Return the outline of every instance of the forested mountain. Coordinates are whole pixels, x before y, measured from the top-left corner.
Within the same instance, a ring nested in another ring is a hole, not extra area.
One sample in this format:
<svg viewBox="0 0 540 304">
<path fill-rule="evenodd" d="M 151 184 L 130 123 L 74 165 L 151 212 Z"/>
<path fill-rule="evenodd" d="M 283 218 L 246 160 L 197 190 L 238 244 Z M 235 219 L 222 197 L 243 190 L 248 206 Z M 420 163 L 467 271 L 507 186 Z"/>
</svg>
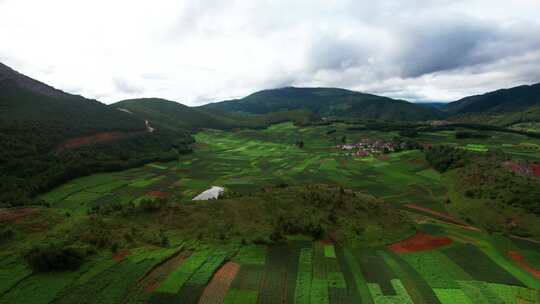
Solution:
<svg viewBox="0 0 540 304">
<path fill-rule="evenodd" d="M 189 135 L 177 131 L 160 130 L 150 133 L 143 119 L 107 106 L 97 101 L 66 93 L 23 75 L 0 63 L 0 142 L 0 205 L 11 205 L 24 204 L 35 194 L 53 187 L 69 179 L 99 171 L 119 169 L 158 159 L 173 159 L 178 151 L 188 151 L 187 144 L 193 140 Z"/>
<path fill-rule="evenodd" d="M 375 119 L 409 121 L 427 120 L 439 118 L 441 114 L 436 109 L 423 107 L 401 100 L 395 100 L 390 98 L 356 92 L 348 90 L 335 88 L 302 88 L 288 87 L 276 89 L 260 91 L 241 99 L 219 102 L 206 105 L 201 108 L 206 109 L 217 109 L 227 111 L 243 112 L 257 114 L 261 114 L 302 109 L 310 111 L 323 117 L 346 117 L 362 119 Z"/>
<path fill-rule="evenodd" d="M 525 110 L 530 107 L 540 105 L 540 82 L 539 84 L 518 86 L 513 88 L 499 90 L 480 95 L 470 96 L 448 104 L 448 105 L 443 109 L 452 115 L 471 113 L 498 113 L 517 112 Z"/>
<path fill-rule="evenodd" d="M 300 123 L 311 120 L 313 115 L 308 111 L 302 110 L 298 110 L 272 113 L 263 115 L 233 112 L 229 112 L 221 109 L 211 109 L 204 107 L 189 107 L 177 102 L 156 98 L 145 98 L 141 99 L 136 99 L 126 100 L 110 105 L 115 108 L 133 113 L 133 115 L 147 119 L 154 125 L 175 130 L 180 129 L 193 131 L 205 128 L 221 129 L 224 130 L 243 127 L 250 128 L 261 128 L 273 123 L 288 121 L 294 121 Z"/>
<path fill-rule="evenodd" d="M 4 65 L 0 64 L 0 112 L 2 116 L 0 123 L 0 130 L 4 133 L 23 141 L 27 144 L 40 143 L 35 147 L 42 152 L 51 148 L 71 138 L 90 135 L 101 132 L 120 131 L 128 132 L 137 131 L 142 131 L 146 128 L 144 121 L 126 113 L 111 109 L 98 101 L 86 99 L 80 96 L 68 94 L 19 73 Z"/>
<path fill-rule="evenodd" d="M 534 106 L 521 111 L 516 112 L 494 113 L 468 113 L 456 115 L 451 117 L 451 120 L 455 122 L 470 123 L 488 125 L 503 127 L 524 131 L 536 132 L 540 132 L 540 106 Z"/>
</svg>

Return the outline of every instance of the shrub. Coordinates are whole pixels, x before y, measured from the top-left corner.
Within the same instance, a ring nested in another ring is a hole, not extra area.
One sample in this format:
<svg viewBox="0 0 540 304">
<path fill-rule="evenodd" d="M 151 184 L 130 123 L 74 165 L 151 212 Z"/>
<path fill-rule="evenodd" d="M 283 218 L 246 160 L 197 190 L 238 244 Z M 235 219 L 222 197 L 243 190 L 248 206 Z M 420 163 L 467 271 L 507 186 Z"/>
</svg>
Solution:
<svg viewBox="0 0 540 304">
<path fill-rule="evenodd" d="M 11 239 L 15 236 L 15 232 L 11 228 L 7 228 L 5 229 L 1 229 L 0 232 L 0 243 L 4 241 L 10 240 Z"/>
<path fill-rule="evenodd" d="M 464 139 L 471 138 L 482 139 L 489 138 L 489 136 L 485 134 L 477 132 L 461 131 L 455 133 L 455 138 L 458 139 Z"/>
<path fill-rule="evenodd" d="M 426 151 L 426 159 L 437 171 L 441 172 L 445 172 L 451 169 L 457 168 L 465 166 L 468 162 L 468 154 L 463 150 L 448 146 L 436 146 L 431 148 Z"/>
<path fill-rule="evenodd" d="M 141 200 L 138 206 L 140 211 L 141 210 L 144 212 L 149 212 L 149 213 L 158 211 L 160 210 L 166 205 L 167 201 L 168 200 L 160 198 L 152 199 L 146 199 L 146 198 Z"/>
<path fill-rule="evenodd" d="M 168 238 L 162 229 L 159 233 L 160 242 L 160 246 L 165 248 L 169 246 L 170 243 Z"/>
<path fill-rule="evenodd" d="M 415 130 L 403 130 L 398 133 L 398 134 L 403 137 L 416 137 L 418 136 L 418 132 Z"/>
<path fill-rule="evenodd" d="M 46 245 L 38 245 L 34 247 L 26 254 L 25 259 L 33 270 L 37 272 L 65 271 L 78 269 L 84 261 L 84 255 L 78 250 L 72 247 L 66 246 L 59 244 L 48 244 Z"/>
</svg>

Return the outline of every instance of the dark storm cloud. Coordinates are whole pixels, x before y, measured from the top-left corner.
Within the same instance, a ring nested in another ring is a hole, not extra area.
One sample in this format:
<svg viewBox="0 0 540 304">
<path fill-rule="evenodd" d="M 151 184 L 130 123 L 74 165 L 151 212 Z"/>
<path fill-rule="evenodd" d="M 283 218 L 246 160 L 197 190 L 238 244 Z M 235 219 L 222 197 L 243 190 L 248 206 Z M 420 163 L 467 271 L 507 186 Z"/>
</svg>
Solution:
<svg viewBox="0 0 540 304">
<path fill-rule="evenodd" d="M 511 28 L 507 29 L 500 27 L 496 22 L 476 22 L 472 20 L 454 20 L 435 23 L 430 26 L 426 24 L 409 29 L 402 35 L 406 37 L 408 46 L 399 59 L 402 66 L 402 77 L 417 77 L 427 74 L 489 63 L 509 57 L 523 55 L 538 48 L 540 44 L 540 35 L 535 34 L 537 29 L 532 28 L 527 30 Z"/>
<path fill-rule="evenodd" d="M 403 77 L 417 77 L 426 74 L 472 65 L 488 62 L 495 59 L 491 52 L 486 52 L 485 47 L 489 43 L 500 39 L 500 34 L 494 31 L 492 27 L 480 24 L 446 24 L 439 25 L 433 29 L 427 28 L 419 28 L 406 34 L 411 36 L 409 42 L 412 46 L 402 54 Z"/>
<path fill-rule="evenodd" d="M 368 59 L 372 50 L 369 49 L 367 42 L 358 41 L 353 37 L 347 39 L 328 35 L 324 35 L 315 39 L 312 44 L 308 55 L 311 67 L 314 70 L 342 70 L 367 64 Z"/>
</svg>

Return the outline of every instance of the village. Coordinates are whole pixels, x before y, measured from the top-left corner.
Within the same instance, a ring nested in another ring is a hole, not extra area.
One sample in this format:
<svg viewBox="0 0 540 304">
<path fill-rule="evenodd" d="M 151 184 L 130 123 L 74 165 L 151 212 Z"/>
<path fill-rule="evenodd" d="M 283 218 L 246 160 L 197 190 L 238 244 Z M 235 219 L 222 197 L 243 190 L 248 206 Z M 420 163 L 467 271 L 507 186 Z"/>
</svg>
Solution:
<svg viewBox="0 0 540 304">
<path fill-rule="evenodd" d="M 395 140 L 391 141 L 379 139 L 372 139 L 366 138 L 360 140 L 360 142 L 353 144 L 345 144 L 337 145 L 337 148 L 342 150 L 346 152 L 345 155 L 349 156 L 362 157 L 367 157 L 372 155 L 392 153 L 393 152 L 398 152 L 404 150 L 414 149 L 409 142 L 401 141 L 397 141 Z"/>
</svg>

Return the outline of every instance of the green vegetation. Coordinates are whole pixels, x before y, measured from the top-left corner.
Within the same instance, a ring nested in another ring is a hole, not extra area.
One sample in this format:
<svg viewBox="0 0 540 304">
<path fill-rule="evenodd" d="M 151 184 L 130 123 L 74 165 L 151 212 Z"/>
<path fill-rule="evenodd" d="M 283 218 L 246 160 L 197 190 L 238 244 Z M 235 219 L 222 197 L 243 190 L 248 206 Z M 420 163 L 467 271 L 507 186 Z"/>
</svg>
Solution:
<svg viewBox="0 0 540 304">
<path fill-rule="evenodd" d="M 193 153 L 182 155 L 169 150 L 171 158 L 123 171 L 96 174 L 70 181 L 38 197 L 43 205 L 30 208 L 0 209 L 0 303 L 198 303 L 209 283 L 221 276 L 228 278 L 217 303 L 496 303 L 538 303 L 540 288 L 534 273 L 523 264 L 538 270 L 540 260 L 537 243 L 515 237 L 537 239 L 540 235 L 537 204 L 539 178 L 535 174 L 535 161 L 540 160 L 540 140 L 522 133 L 496 129 L 472 129 L 463 125 L 443 128 L 414 123 L 348 122 L 279 123 L 262 129 L 201 130 L 197 133 Z M 405 151 L 361 157 L 335 146 L 346 143 L 355 144 L 366 138 L 404 142 L 412 148 Z M 442 247 L 396 252 L 388 245 L 411 238 L 417 232 L 451 238 L 453 242 Z M 226 187 L 225 194 L 217 201 L 192 201 L 194 196 L 214 185 Z M 172 132 L 182 127 L 169 120 L 159 127 Z M 458 136 L 458 132 L 478 132 L 487 136 Z M 509 252 L 521 253 L 524 262 L 517 262 Z M 222 272 L 225 263 L 234 265 L 236 271 Z M 102 154 L 122 141 L 106 144 Z"/>
<path fill-rule="evenodd" d="M 508 89 L 504 89 L 491 92 L 482 95 L 478 95 L 464 98 L 458 101 L 451 103 L 443 109 L 453 114 L 472 113 L 493 113 L 516 112 L 526 109 L 532 106 L 539 105 L 540 101 L 540 84 L 536 84 L 534 85 L 528 85 L 520 86 Z"/>
<path fill-rule="evenodd" d="M 323 117 L 348 117 L 358 119 L 373 119 L 405 121 L 414 121 L 434 119 L 442 115 L 435 110 L 399 100 L 341 89 L 329 88 L 300 88 L 288 87 L 288 88 L 260 91 L 241 99 L 208 104 L 201 108 L 206 109 L 240 112 L 256 114 L 261 114 L 302 109 L 307 109 L 314 113 Z"/>
<path fill-rule="evenodd" d="M 83 263 L 83 254 L 78 251 L 77 249 L 63 246 L 59 244 L 48 244 L 44 246 L 38 246 L 31 248 L 26 257 L 28 263 L 35 271 L 40 272 L 75 270 Z"/>
<path fill-rule="evenodd" d="M 62 92 L 18 73 L 5 66 L 0 64 L 0 114 L 2 118 L 0 122 L 0 197 L 0 207 L 18 206 L 43 203 L 32 199 L 38 194 L 52 189 L 72 179 L 98 172 L 121 170 L 142 165 L 154 161 L 170 161 L 176 159 L 179 153 L 190 152 L 188 145 L 194 140 L 187 134 L 179 130 L 157 130 L 152 133 L 147 132 L 144 120 L 92 100 Z M 84 144 L 87 142 L 95 142 L 95 144 Z"/>
<path fill-rule="evenodd" d="M 303 110 L 285 111 L 276 111 L 273 113 L 266 113 L 263 115 L 256 115 L 244 113 L 232 113 L 218 109 L 196 108 L 188 107 L 176 102 L 155 98 L 153 99 L 141 99 L 125 100 L 111 105 L 116 108 L 127 110 L 140 118 L 150 120 L 152 124 L 160 128 L 175 130 L 200 130 L 206 128 L 228 130 L 236 128 L 263 128 L 273 124 L 289 121 L 293 121 L 302 124 L 306 124 L 317 118 L 308 111 Z"/>
</svg>

